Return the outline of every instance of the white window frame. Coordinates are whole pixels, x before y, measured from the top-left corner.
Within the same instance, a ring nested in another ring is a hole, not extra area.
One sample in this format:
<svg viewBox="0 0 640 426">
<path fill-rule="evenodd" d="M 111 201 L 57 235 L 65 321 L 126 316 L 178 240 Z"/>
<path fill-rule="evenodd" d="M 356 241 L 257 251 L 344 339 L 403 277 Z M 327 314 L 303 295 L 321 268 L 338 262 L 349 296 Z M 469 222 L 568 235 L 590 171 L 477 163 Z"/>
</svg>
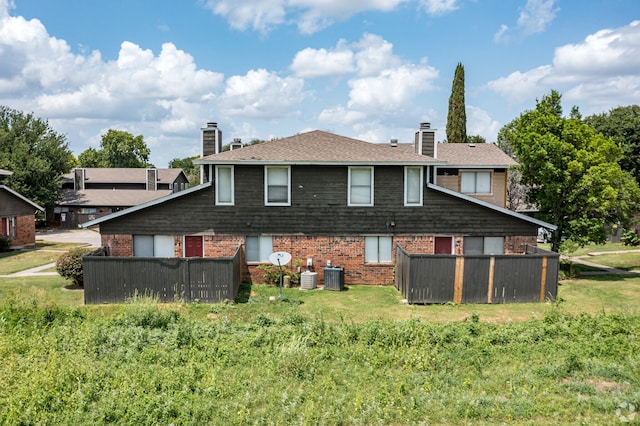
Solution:
<svg viewBox="0 0 640 426">
<path fill-rule="evenodd" d="M 482 194 L 487 195 L 492 193 L 493 178 L 491 170 L 460 170 L 460 192 L 466 194 Z M 478 174 L 485 174 L 485 173 L 489 175 L 489 192 L 478 192 Z M 463 191 L 463 178 L 464 180 L 466 175 L 469 178 L 469 176 L 473 176 L 473 183 L 474 191 Z"/>
<path fill-rule="evenodd" d="M 262 263 L 269 262 L 269 257 L 273 250 L 273 236 L 269 235 L 261 235 L 259 236 L 249 236 L 245 237 L 245 257 L 247 263 Z M 249 244 L 249 239 L 256 239 L 258 252 L 258 259 L 251 258 L 250 260 L 249 255 L 250 251 L 248 246 Z"/>
<path fill-rule="evenodd" d="M 423 186 L 422 184 L 424 176 L 424 171 L 423 167 L 419 166 L 405 166 L 404 171 L 404 206 L 423 206 Z M 413 170 L 418 168 L 419 174 L 418 182 L 419 194 L 419 201 L 409 201 L 409 170 Z"/>
<path fill-rule="evenodd" d="M 234 175 L 234 166 L 230 165 L 226 165 L 224 166 L 215 166 L 215 181 L 216 205 L 234 205 L 235 201 Z M 230 201 L 221 201 L 219 197 L 220 193 L 220 185 L 221 181 L 219 177 L 219 171 L 222 169 L 230 169 Z"/>
<path fill-rule="evenodd" d="M 391 264 L 393 261 L 393 237 L 382 235 L 380 236 L 365 236 L 365 248 L 364 252 L 365 258 L 365 263 L 370 264 Z"/>
<path fill-rule="evenodd" d="M 347 202 L 348 206 L 353 207 L 367 207 L 374 206 L 374 166 L 353 166 L 349 167 L 348 178 L 348 198 Z M 370 195 L 368 203 L 357 203 L 353 202 L 351 198 L 352 192 L 352 171 L 357 170 L 365 170 L 365 169 L 370 171 Z"/>
<path fill-rule="evenodd" d="M 264 166 L 264 200 L 265 206 L 291 206 L 291 167 L 279 165 L 280 166 Z M 275 169 L 286 169 L 287 173 L 287 198 L 286 202 L 270 202 L 268 198 L 269 198 L 269 171 Z"/>
</svg>

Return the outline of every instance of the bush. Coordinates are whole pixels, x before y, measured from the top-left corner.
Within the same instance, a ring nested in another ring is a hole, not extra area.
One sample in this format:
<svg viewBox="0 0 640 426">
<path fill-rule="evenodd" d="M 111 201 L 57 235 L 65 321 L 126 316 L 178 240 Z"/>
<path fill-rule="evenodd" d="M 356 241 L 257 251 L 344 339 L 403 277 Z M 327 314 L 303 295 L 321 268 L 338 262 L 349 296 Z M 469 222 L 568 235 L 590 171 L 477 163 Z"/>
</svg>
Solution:
<svg viewBox="0 0 640 426">
<path fill-rule="evenodd" d="M 623 232 L 621 239 L 624 245 L 631 246 L 636 246 L 640 245 L 640 239 L 637 234 L 638 233 L 634 230 L 630 229 Z"/>
<path fill-rule="evenodd" d="M 11 245 L 11 238 L 8 236 L 0 235 L 0 251 L 5 251 L 9 249 Z"/>
<path fill-rule="evenodd" d="M 276 265 L 268 264 L 264 264 L 257 267 L 263 271 L 264 283 L 269 284 L 275 285 L 279 285 L 280 279 L 280 268 Z M 300 274 L 297 270 L 298 267 L 302 261 L 300 260 L 295 260 L 293 263 L 293 270 L 283 267 L 283 280 L 285 277 L 289 277 L 290 282 L 293 286 L 299 284 Z"/>
<path fill-rule="evenodd" d="M 70 251 L 61 255 L 56 262 L 56 269 L 59 275 L 72 281 L 75 286 L 83 287 L 83 278 L 82 257 L 87 254 L 93 251 L 93 249 L 83 248 L 77 248 L 69 250 Z"/>
</svg>

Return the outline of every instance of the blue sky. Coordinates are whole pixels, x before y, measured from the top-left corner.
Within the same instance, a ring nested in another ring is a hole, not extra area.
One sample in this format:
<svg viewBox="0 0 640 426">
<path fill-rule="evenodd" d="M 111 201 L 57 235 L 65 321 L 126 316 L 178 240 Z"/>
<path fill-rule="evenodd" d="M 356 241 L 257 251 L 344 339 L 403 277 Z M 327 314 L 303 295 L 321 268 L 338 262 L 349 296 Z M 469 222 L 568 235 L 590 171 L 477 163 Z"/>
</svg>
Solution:
<svg viewBox="0 0 640 426">
<path fill-rule="evenodd" d="M 84 0 L 0 0 L 0 104 L 47 119 L 55 130 L 66 135 L 70 147 L 76 156 L 89 147 L 99 147 L 100 136 L 111 128 L 143 135 L 151 151 L 151 162 L 165 168 L 171 159 L 200 155 L 200 129 L 209 121 L 217 121 L 225 140 L 284 137 L 316 128 L 373 142 L 411 141 L 421 121 L 431 121 L 439 141 L 445 139 L 446 115 L 456 63 L 464 64 L 468 134 L 480 134 L 492 143 L 498 131 L 552 89 L 562 92 L 565 114 L 576 104 L 584 115 L 605 112 L 615 107 L 640 103 L 640 2 L 636 0 L 178 0 L 88 2 Z"/>
</svg>

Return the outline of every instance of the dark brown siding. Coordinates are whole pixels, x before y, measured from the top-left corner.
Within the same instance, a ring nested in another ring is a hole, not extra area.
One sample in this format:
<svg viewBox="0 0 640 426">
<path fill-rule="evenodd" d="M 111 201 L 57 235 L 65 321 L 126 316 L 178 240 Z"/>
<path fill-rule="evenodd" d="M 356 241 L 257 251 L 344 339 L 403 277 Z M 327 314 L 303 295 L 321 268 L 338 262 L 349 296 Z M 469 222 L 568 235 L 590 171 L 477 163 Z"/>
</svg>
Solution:
<svg viewBox="0 0 640 426">
<path fill-rule="evenodd" d="M 33 206 L 3 189 L 0 189 L 0 217 L 2 217 L 32 215 L 38 210 Z"/>
<path fill-rule="evenodd" d="M 291 207 L 264 206 L 263 166 L 235 166 L 235 206 L 215 206 L 214 186 L 101 224 L 101 232 L 112 234 L 183 234 L 206 233 L 251 235 L 264 234 L 346 235 L 353 234 L 443 234 L 495 236 L 506 235 L 536 235 L 538 226 L 455 197 L 424 188 L 424 207 L 404 207 L 403 166 L 379 166 L 375 168 L 375 207 L 347 207 L 348 168 L 344 166 L 314 167 L 308 166 L 292 166 Z"/>
</svg>

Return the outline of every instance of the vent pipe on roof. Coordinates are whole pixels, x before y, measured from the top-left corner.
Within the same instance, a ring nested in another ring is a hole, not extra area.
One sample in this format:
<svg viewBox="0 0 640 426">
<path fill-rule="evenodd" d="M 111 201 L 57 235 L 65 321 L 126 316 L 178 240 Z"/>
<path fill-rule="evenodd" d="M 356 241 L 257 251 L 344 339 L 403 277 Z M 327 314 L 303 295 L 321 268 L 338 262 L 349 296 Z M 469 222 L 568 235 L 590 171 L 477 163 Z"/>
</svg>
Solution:
<svg viewBox="0 0 640 426">
<path fill-rule="evenodd" d="M 391 139 L 390 142 L 390 146 L 393 147 L 397 147 L 398 145 L 398 140 L 396 139 Z"/>
</svg>

